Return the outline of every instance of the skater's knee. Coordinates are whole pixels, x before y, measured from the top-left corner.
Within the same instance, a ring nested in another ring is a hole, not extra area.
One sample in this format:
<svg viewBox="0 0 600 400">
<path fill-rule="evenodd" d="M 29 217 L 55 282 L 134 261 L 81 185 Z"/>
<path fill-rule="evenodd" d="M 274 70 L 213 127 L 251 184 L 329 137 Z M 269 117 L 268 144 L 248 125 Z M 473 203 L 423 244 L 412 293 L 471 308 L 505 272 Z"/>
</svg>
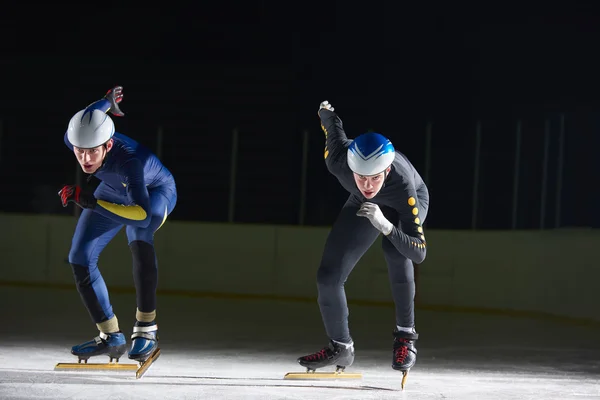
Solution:
<svg viewBox="0 0 600 400">
<path fill-rule="evenodd" d="M 92 263 L 92 259 L 91 252 L 87 248 L 83 247 L 72 247 L 69 253 L 68 259 L 70 264 L 74 264 L 82 266 L 89 267 Z"/>
<path fill-rule="evenodd" d="M 412 286 L 414 286 L 415 283 L 414 278 L 414 274 L 397 272 L 398 273 L 391 273 L 390 276 L 390 280 L 392 285 L 402 287 L 403 290 Z"/>
<path fill-rule="evenodd" d="M 154 241 L 154 233 L 157 227 L 152 222 L 149 227 L 141 228 L 129 226 L 126 229 L 126 233 L 130 244 L 135 241 L 143 241 L 153 245 Z"/>
<path fill-rule="evenodd" d="M 403 256 L 395 250 L 391 251 L 388 251 L 384 253 L 388 265 L 388 269 L 391 282 L 400 284 L 409 283 L 414 283 L 414 265 L 412 261 Z"/>
<path fill-rule="evenodd" d="M 345 276 L 341 268 L 332 268 L 321 265 L 317 273 L 317 286 L 322 287 L 338 286 L 343 285 L 345 280 Z"/>
<path fill-rule="evenodd" d="M 389 268 L 389 272 L 390 280 L 393 284 L 408 285 L 414 285 L 414 267 L 412 263 L 402 263 L 398 264 L 392 264 Z"/>
</svg>

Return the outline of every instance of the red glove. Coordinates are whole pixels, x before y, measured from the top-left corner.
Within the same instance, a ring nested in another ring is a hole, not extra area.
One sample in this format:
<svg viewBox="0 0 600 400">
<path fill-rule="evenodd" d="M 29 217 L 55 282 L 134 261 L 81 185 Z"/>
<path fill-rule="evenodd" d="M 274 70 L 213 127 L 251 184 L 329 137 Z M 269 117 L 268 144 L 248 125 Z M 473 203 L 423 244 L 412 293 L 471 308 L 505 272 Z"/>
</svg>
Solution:
<svg viewBox="0 0 600 400">
<path fill-rule="evenodd" d="M 70 201 L 76 204 L 80 207 L 85 209 L 86 208 L 93 209 L 96 205 L 96 200 L 92 194 L 87 193 L 83 192 L 80 186 L 76 185 L 65 185 L 58 193 L 61 198 L 61 200 L 63 207 L 67 206 Z"/>
<path fill-rule="evenodd" d="M 115 86 L 106 93 L 105 98 L 109 101 L 111 106 L 109 110 L 113 115 L 121 117 L 125 115 L 120 109 L 118 104 L 123 100 L 122 86 Z"/>
</svg>

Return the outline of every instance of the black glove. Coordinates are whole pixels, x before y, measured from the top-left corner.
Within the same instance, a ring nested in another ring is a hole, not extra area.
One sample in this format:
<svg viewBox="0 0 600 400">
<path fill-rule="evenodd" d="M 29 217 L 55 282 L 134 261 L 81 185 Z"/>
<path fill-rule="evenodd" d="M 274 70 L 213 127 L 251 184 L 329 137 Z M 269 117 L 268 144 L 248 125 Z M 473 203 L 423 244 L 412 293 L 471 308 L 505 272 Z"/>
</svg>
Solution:
<svg viewBox="0 0 600 400">
<path fill-rule="evenodd" d="M 104 98 L 108 100 L 111 106 L 109 111 L 114 115 L 121 117 L 125 115 L 120 109 L 118 104 L 123 100 L 122 86 L 115 86 L 107 92 Z"/>
<path fill-rule="evenodd" d="M 77 185 L 65 185 L 58 193 L 61 198 L 61 200 L 63 207 L 67 206 L 69 202 L 73 202 L 83 209 L 91 209 L 95 208 L 96 204 L 96 200 L 93 194 L 82 191 L 81 187 Z"/>
</svg>

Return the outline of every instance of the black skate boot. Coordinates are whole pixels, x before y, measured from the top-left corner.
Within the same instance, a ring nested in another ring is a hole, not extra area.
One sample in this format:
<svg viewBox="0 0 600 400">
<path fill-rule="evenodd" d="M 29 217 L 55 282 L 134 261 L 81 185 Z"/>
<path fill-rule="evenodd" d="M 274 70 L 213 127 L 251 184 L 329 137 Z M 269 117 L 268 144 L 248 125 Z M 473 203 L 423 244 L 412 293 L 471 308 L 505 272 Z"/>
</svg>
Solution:
<svg viewBox="0 0 600 400">
<path fill-rule="evenodd" d="M 401 385 L 403 389 L 406 382 L 408 371 L 413 367 L 416 362 L 417 350 L 413 342 L 418 339 L 418 334 L 395 330 L 393 333 L 394 338 L 392 368 L 403 372 L 403 376 Z"/>
<path fill-rule="evenodd" d="M 330 341 L 329 345 L 318 352 L 298 358 L 297 360 L 300 365 L 307 368 L 307 372 L 313 372 L 317 369 L 331 365 L 336 365 L 336 372 L 343 372 L 346 367 L 351 366 L 354 360 L 354 349 L 353 344 L 346 345 L 331 341 Z"/>
</svg>

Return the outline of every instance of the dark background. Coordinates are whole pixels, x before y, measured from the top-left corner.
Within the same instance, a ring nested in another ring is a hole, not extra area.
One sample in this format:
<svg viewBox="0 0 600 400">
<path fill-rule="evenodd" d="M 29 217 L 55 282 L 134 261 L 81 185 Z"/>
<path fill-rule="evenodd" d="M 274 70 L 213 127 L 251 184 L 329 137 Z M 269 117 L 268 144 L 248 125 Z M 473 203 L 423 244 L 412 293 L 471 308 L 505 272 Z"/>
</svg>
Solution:
<svg viewBox="0 0 600 400">
<path fill-rule="evenodd" d="M 432 201 L 427 224 L 430 229 L 472 229 L 476 127 L 480 122 L 482 137 L 475 227 L 482 229 L 511 229 L 517 122 L 522 126 L 516 229 L 537 229 L 573 226 L 599 227 L 597 150 L 600 115 L 598 42 L 600 18 L 597 8 L 575 2 L 516 9 L 421 3 L 420 7 L 396 2 L 290 2 L 250 1 L 130 6 L 120 3 L 40 6 L 22 3 L 8 7 L 0 14 L 2 91 L 0 98 L 0 212 L 72 213 L 72 208 L 63 209 L 56 193 L 62 184 L 75 182 L 76 161 L 62 141 L 69 118 L 115 85 L 124 86 L 123 118 L 114 118 L 118 130 L 157 151 L 178 182 L 179 200 L 171 220 L 228 221 L 230 167 L 233 129 L 239 132 L 234 221 L 244 223 L 299 224 L 303 131 L 309 134 L 305 225 L 330 225 L 347 195 L 327 171 L 323 161 L 324 139 L 316 112 L 321 101 L 329 99 L 342 119 L 350 138 L 372 129 L 390 137 L 397 149 L 407 155 L 427 180 Z M 564 124 L 564 166 L 558 163 L 561 120 Z M 544 126 L 548 127 L 547 179 L 544 187 Z M 428 123 L 431 127 L 430 159 L 426 158 Z M 157 148 L 157 130 L 162 129 L 162 149 Z M 560 218 L 556 224 L 557 194 L 560 201 Z"/>
</svg>

